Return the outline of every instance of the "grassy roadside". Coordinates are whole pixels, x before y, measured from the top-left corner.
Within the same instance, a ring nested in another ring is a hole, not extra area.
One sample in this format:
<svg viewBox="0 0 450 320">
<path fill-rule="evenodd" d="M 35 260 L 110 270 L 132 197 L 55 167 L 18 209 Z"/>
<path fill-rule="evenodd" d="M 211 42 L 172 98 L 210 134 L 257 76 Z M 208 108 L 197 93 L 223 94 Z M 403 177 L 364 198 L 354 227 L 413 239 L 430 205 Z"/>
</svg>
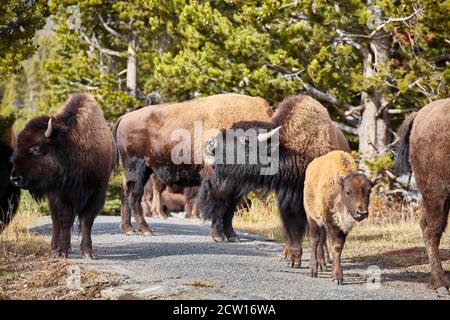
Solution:
<svg viewBox="0 0 450 320">
<path fill-rule="evenodd" d="M 428 261 L 422 238 L 420 227 L 420 209 L 415 211 L 403 209 L 399 206 L 395 208 L 387 208 L 381 205 L 381 201 L 372 201 L 369 219 L 357 224 L 350 233 L 343 252 L 343 259 L 350 259 L 355 262 L 363 262 L 369 264 L 375 264 L 383 268 L 395 268 L 422 271 L 428 271 Z M 268 240 L 281 242 L 285 241 L 275 197 L 271 194 L 266 200 L 252 199 L 252 207 L 248 210 L 242 210 L 235 217 L 234 224 L 236 229 L 257 234 Z M 443 267 L 450 272 L 450 239 L 444 234 L 441 242 Z M 304 247 L 309 248 L 309 237 L 307 236 L 304 242 Z"/>
<path fill-rule="evenodd" d="M 100 291 L 107 287 L 118 284 L 121 280 L 117 276 L 107 273 L 96 271 L 75 263 L 69 260 L 53 258 L 50 253 L 49 237 L 35 233 L 29 228 L 41 215 L 39 206 L 26 194 L 24 194 L 17 214 L 10 225 L 0 234 L 0 300 L 5 299 L 94 299 L 100 297 Z M 80 286 L 76 289 L 72 289 L 67 284 L 69 273 L 75 267 L 80 269 Z"/>
</svg>

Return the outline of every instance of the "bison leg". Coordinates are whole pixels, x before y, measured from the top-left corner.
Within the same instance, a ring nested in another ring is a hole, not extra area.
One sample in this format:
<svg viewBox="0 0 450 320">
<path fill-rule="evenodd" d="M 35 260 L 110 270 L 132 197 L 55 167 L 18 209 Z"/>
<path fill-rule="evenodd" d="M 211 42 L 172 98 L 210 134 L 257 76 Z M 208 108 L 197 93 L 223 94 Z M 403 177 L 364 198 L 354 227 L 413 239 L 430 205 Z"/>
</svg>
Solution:
<svg viewBox="0 0 450 320">
<path fill-rule="evenodd" d="M 150 176 L 151 172 L 150 168 L 146 167 L 142 159 L 136 159 L 133 161 L 129 161 L 124 165 L 125 169 L 125 177 L 126 181 L 125 186 L 125 192 L 126 202 L 129 207 L 134 218 L 138 224 L 138 229 L 142 234 L 146 235 L 151 234 L 151 230 L 146 222 L 142 211 L 141 202 L 145 184 Z"/>
<path fill-rule="evenodd" d="M 288 189 L 278 190 L 277 195 L 281 216 L 287 239 L 284 252 L 285 257 L 291 261 L 291 267 L 300 268 L 301 264 L 302 248 L 301 244 L 306 227 L 307 222 L 306 219 L 306 214 L 303 205 L 303 187 L 289 188 Z"/>
<path fill-rule="evenodd" d="M 103 206 L 105 201 L 106 188 L 99 191 L 94 194 L 83 210 L 80 214 L 80 222 L 82 237 L 80 248 L 81 257 L 84 258 L 93 259 L 93 251 L 91 235 L 92 227 L 96 216 Z"/>
<path fill-rule="evenodd" d="M 75 217 L 73 209 L 74 208 L 68 207 L 59 209 L 63 209 L 59 212 L 60 216 L 59 218 L 60 228 L 59 236 L 58 251 L 60 256 L 64 258 L 68 258 L 70 247 L 71 249 L 71 229 L 72 229 Z"/>
<path fill-rule="evenodd" d="M 90 212 L 84 214 L 80 218 L 81 229 L 82 237 L 80 248 L 81 258 L 93 259 L 93 252 L 91 234 L 92 228 L 96 214 L 94 213 Z"/>
<path fill-rule="evenodd" d="M 126 235 L 129 235 L 134 234 L 134 231 L 131 224 L 131 209 L 127 201 L 127 197 L 125 193 L 126 189 L 126 183 L 124 180 L 121 196 L 121 220 L 120 227 Z"/>
<path fill-rule="evenodd" d="M 152 195 L 151 209 L 150 209 L 153 216 L 163 217 L 167 215 L 165 213 L 164 211 L 161 199 L 161 195 L 166 186 L 154 173 L 150 177 L 152 188 Z"/>
<path fill-rule="evenodd" d="M 230 202 L 230 204 L 223 218 L 223 227 L 224 233 L 226 237 L 229 242 L 240 242 L 240 240 L 237 234 L 234 230 L 232 223 L 233 218 L 236 210 L 237 210 L 237 206 L 238 200 L 233 201 L 235 202 Z"/>
<path fill-rule="evenodd" d="M 429 199 L 424 193 L 423 206 L 423 210 L 421 222 L 421 226 L 423 237 L 429 260 L 431 270 L 432 284 L 433 288 L 438 290 L 440 292 L 444 292 L 448 293 L 448 289 L 450 288 L 450 283 L 442 268 L 441 259 L 439 251 L 439 246 L 442 234 L 446 227 L 450 205 L 450 198 L 439 201 L 436 200 L 436 197 Z"/>
<path fill-rule="evenodd" d="M 52 232 L 51 247 L 52 253 L 55 257 L 60 255 L 59 250 L 60 226 L 58 212 L 55 205 L 53 201 L 49 198 L 49 208 L 51 216 L 52 222 Z"/>
<path fill-rule="evenodd" d="M 71 237 L 71 230 L 75 217 L 74 212 L 72 206 L 62 202 L 59 197 L 49 193 L 48 201 L 49 199 L 49 207 L 51 215 L 52 221 L 52 229 L 53 229 L 51 246 L 52 252 L 54 256 L 67 258 L 70 247 Z"/>
<path fill-rule="evenodd" d="M 329 254 L 327 246 L 326 237 L 326 230 L 324 226 L 322 226 L 320 230 L 320 236 L 317 253 L 317 258 L 319 265 L 321 271 L 326 271 L 327 269 L 327 263 L 330 259 L 329 258 Z"/>
<path fill-rule="evenodd" d="M 311 277 L 317 277 L 318 275 L 318 249 L 320 245 L 321 231 L 321 227 L 313 220 L 309 220 L 310 233 L 311 245 L 311 252 L 310 269 Z"/>
<path fill-rule="evenodd" d="M 333 225 L 330 222 L 327 226 L 327 230 L 330 235 L 332 246 L 333 263 L 332 264 L 332 280 L 334 281 L 336 280 L 338 285 L 343 284 L 343 272 L 341 264 L 341 256 L 342 252 L 346 239 L 347 235 L 338 228 Z"/>
</svg>

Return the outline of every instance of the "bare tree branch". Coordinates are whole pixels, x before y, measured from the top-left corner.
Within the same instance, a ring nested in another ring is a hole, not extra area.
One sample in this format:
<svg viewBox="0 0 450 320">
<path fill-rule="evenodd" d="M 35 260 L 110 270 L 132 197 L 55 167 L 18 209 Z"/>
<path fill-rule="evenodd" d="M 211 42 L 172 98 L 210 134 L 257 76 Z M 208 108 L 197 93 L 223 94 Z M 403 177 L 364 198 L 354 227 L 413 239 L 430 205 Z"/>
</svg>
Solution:
<svg viewBox="0 0 450 320">
<path fill-rule="evenodd" d="M 105 29 L 106 30 L 111 34 L 119 38 L 124 41 L 127 41 L 127 38 L 121 34 L 117 31 L 115 30 L 105 22 L 101 15 L 99 14 L 98 16 L 101 23 Z"/>
<path fill-rule="evenodd" d="M 97 40 L 95 36 L 92 38 L 88 37 L 81 29 L 78 30 L 83 39 L 90 45 L 92 46 L 101 52 L 106 54 L 108 55 L 120 57 L 121 56 L 120 52 L 106 48 L 101 47 Z"/>
<path fill-rule="evenodd" d="M 404 92 L 399 90 L 393 95 L 392 99 L 382 106 L 381 106 L 377 112 L 377 117 L 381 116 L 381 115 L 386 109 L 394 104 L 402 93 Z M 406 90 L 405 91 L 419 84 L 422 79 L 420 78 L 415 81 L 409 84 Z M 396 109 L 391 109 L 389 113 L 391 114 L 402 113 L 400 112 L 395 112 Z"/>
<path fill-rule="evenodd" d="M 365 107 L 364 105 L 358 105 L 360 106 L 353 107 L 345 112 L 344 114 L 347 116 L 353 115 L 355 113 L 362 113 L 360 112 L 364 111 Z"/>
<path fill-rule="evenodd" d="M 358 136 L 358 132 L 357 128 L 352 127 L 341 123 L 335 122 L 334 123 L 339 129 L 343 131 L 351 134 L 356 136 L 357 134 Z"/>
<path fill-rule="evenodd" d="M 302 82 L 304 89 L 319 99 L 336 105 L 343 105 L 345 108 L 350 109 L 355 107 L 345 102 L 342 103 L 335 97 L 329 94 L 319 90 L 308 83 L 304 82 L 300 77 L 296 77 Z"/>
</svg>

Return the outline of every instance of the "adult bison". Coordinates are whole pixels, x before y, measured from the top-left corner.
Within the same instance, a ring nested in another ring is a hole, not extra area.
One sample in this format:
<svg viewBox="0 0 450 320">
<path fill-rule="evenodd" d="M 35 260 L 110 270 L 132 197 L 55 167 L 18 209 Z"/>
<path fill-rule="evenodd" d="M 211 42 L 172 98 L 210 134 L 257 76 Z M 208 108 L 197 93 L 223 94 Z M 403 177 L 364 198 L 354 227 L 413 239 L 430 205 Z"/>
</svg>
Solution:
<svg viewBox="0 0 450 320">
<path fill-rule="evenodd" d="M 13 169 L 11 176 L 11 181 L 21 188 L 28 189 L 35 199 L 40 199 L 45 196 L 48 198 L 53 230 L 52 234 L 51 249 L 55 255 L 67 257 L 70 246 L 71 230 L 75 217 L 79 217 L 82 235 L 81 246 L 81 257 L 93 258 L 91 231 L 94 220 L 104 203 L 109 177 L 116 162 L 115 158 L 116 154 L 111 135 L 101 109 L 90 95 L 83 93 L 78 93 L 71 96 L 64 104 L 59 112 L 53 116 L 40 116 L 28 122 L 18 137 L 17 147 L 12 155 Z"/>
<path fill-rule="evenodd" d="M 448 293 L 450 283 L 442 268 L 439 247 L 441 236 L 446 227 L 450 206 L 450 131 L 450 99 L 436 100 L 422 108 L 419 112 L 411 114 L 403 123 L 399 131 L 399 142 L 396 163 L 399 174 L 414 172 L 418 188 L 423 196 L 421 228 L 431 268 L 432 283 L 433 287 L 442 293 Z"/>
<path fill-rule="evenodd" d="M 17 210 L 20 198 L 20 188 L 16 187 L 10 180 L 10 174 L 12 169 L 12 165 L 9 161 L 15 147 L 15 136 L 11 126 L 12 126 L 12 118 L 7 118 L 0 116 L 0 230 L 10 222 Z"/>
<path fill-rule="evenodd" d="M 134 232 L 131 225 L 131 214 L 139 224 L 138 230 L 144 234 L 150 234 L 150 229 L 142 215 L 141 200 L 145 184 L 151 174 L 155 173 L 166 185 L 195 186 L 201 183 L 201 172 L 204 168 L 203 157 L 203 146 L 205 141 L 216 135 L 219 129 L 228 127 L 238 120 L 267 120 L 271 114 L 271 110 L 268 104 L 264 99 L 235 94 L 222 94 L 180 103 L 158 105 L 140 109 L 125 115 L 118 119 L 113 130 L 113 135 L 124 167 L 125 175 L 124 192 L 122 200 L 122 215 L 121 228 L 127 235 Z M 181 145 L 187 147 L 181 151 L 177 148 Z"/>
<path fill-rule="evenodd" d="M 344 136 L 331 120 L 325 108 L 318 101 L 306 96 L 293 96 L 285 99 L 279 106 L 275 114 L 266 122 L 261 121 L 239 122 L 234 124 L 230 130 L 224 130 L 214 139 L 208 141 L 205 152 L 206 159 L 214 168 L 212 175 L 202 184 L 199 196 L 200 207 L 204 217 L 212 219 L 212 236 L 215 241 L 221 242 L 235 235 L 231 220 L 226 218 L 229 213 L 233 211 L 239 198 L 250 190 L 259 188 L 276 191 L 282 220 L 287 237 L 285 253 L 292 262 L 292 266 L 300 266 L 302 250 L 301 242 L 307 224 L 305 210 L 303 206 L 303 190 L 306 167 L 315 158 L 334 150 L 349 151 L 349 146 Z M 235 161 L 235 155 L 245 155 L 245 161 Z M 230 141 L 227 137 L 232 131 L 236 136 Z M 256 151 L 257 158 L 250 162 Z"/>
</svg>

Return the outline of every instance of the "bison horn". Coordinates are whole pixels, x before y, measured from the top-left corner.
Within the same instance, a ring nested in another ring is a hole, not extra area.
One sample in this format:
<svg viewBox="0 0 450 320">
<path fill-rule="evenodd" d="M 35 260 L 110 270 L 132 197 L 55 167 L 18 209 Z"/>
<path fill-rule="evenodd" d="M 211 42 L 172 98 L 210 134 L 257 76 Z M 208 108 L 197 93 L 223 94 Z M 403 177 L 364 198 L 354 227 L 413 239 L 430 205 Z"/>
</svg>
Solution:
<svg viewBox="0 0 450 320">
<path fill-rule="evenodd" d="M 46 138 L 49 138 L 51 136 L 52 132 L 52 119 L 50 118 L 48 122 L 48 126 L 46 130 L 44 135 L 45 135 Z"/>
<path fill-rule="evenodd" d="M 259 143 L 266 141 L 272 137 L 276 134 L 278 133 L 278 132 L 281 128 L 281 126 L 280 126 L 276 128 L 267 133 L 262 133 L 258 134 L 257 138 Z"/>
</svg>

